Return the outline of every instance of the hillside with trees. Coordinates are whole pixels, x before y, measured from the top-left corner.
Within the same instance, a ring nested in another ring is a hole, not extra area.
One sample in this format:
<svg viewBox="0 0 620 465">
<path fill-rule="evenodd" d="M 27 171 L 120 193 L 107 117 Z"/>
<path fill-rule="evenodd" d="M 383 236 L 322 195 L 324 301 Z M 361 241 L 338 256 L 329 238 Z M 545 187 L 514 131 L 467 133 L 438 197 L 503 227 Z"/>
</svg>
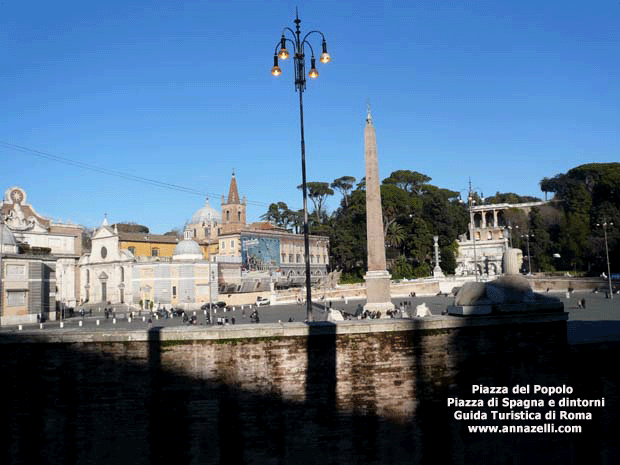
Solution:
<svg viewBox="0 0 620 465">
<path fill-rule="evenodd" d="M 533 271 L 549 272 L 559 270 L 597 274 L 607 270 L 603 225 L 606 222 L 611 265 L 620 261 L 620 163 L 582 165 L 561 174 L 540 181 L 541 190 L 547 195 L 552 194 L 550 204 L 532 208 L 528 216 L 520 209 L 508 210 L 505 215 L 507 222 L 523 234 L 513 234 L 513 246 L 522 249 L 526 256 L 526 233 L 530 236 L 530 249 Z M 433 264 L 433 236 L 438 235 L 442 270 L 448 274 L 453 274 L 456 266 L 457 237 L 467 232 L 469 219 L 468 207 L 460 198 L 459 193 L 433 185 L 429 176 L 415 171 L 398 170 L 382 181 L 381 190 L 386 251 L 389 269 L 394 279 L 430 276 Z M 361 280 L 366 268 L 366 224 L 365 179 L 358 181 L 352 176 L 343 176 L 331 182 L 309 182 L 308 196 L 312 201 L 313 211 L 309 211 L 310 233 L 330 236 L 330 267 L 342 270 L 344 280 Z M 285 202 L 272 203 L 262 218 L 291 231 L 301 233 L 303 229 L 303 212 L 290 210 Z M 536 202 L 539 198 L 499 192 L 487 199 L 475 193 L 478 202 L 494 204 Z M 325 208 L 327 196 L 336 195 L 334 189 L 340 194 L 339 208 L 329 214 Z"/>
</svg>

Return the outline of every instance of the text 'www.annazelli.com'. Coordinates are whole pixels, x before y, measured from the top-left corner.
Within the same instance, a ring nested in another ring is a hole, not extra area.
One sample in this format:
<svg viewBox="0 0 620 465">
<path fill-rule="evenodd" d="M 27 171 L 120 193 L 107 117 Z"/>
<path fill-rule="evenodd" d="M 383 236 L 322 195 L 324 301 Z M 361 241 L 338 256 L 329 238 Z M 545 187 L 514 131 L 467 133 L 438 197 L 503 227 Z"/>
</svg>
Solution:
<svg viewBox="0 0 620 465">
<path fill-rule="evenodd" d="M 496 425 L 468 425 L 468 431 L 471 433 L 504 433 L 508 434 L 513 433 L 539 433 L 564 434 L 581 433 L 582 429 L 580 425 L 561 425 L 556 427 L 556 425 L 552 423 L 543 423 L 545 424 L 533 425 L 506 425 L 502 426 Z"/>
</svg>

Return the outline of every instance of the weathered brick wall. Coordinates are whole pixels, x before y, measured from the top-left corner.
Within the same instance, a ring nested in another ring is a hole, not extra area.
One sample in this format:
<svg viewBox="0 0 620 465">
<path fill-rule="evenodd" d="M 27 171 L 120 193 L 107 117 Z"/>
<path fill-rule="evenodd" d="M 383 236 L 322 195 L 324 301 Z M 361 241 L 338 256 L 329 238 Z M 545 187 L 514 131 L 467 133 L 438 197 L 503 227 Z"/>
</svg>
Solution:
<svg viewBox="0 0 620 465">
<path fill-rule="evenodd" d="M 434 463 L 441 458 L 449 463 L 469 463 L 490 454 L 493 463 L 515 463 L 511 450 L 530 458 L 526 463 L 540 463 L 538 459 L 569 458 L 576 438 L 471 436 L 446 406 L 447 396 L 471 397 L 471 384 L 506 385 L 541 382 L 550 386 L 570 382 L 565 320 L 550 316 L 467 319 L 443 318 L 408 323 L 392 321 L 305 325 L 301 324 L 245 326 L 203 330 L 154 328 L 147 333 L 52 333 L 0 335 L 0 368 L 5 389 L 1 437 L 8 443 L 0 451 L 0 463 L 181 463 L 313 464 L 388 463 Z"/>
</svg>

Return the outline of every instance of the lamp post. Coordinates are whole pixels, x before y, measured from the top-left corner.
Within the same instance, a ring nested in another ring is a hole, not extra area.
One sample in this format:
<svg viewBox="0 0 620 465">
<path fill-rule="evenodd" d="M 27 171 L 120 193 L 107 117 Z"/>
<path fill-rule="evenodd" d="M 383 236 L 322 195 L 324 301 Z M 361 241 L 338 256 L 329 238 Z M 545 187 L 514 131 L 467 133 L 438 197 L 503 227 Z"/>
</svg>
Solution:
<svg viewBox="0 0 620 465">
<path fill-rule="evenodd" d="M 598 224 L 597 223 L 597 227 L 602 227 L 604 232 L 605 243 L 608 274 L 609 296 L 610 299 L 613 299 L 613 293 L 611 277 L 610 268 L 610 264 L 608 248 L 607 234 L 606 231 L 608 226 L 613 226 L 613 223 L 602 222 L 604 223 Z"/>
<path fill-rule="evenodd" d="M 271 71 L 273 76 L 279 76 L 282 72 L 279 66 L 278 59 L 286 60 L 290 55 L 286 47 L 287 41 L 291 43 L 294 56 L 295 88 L 299 95 L 301 140 L 302 189 L 303 193 L 304 228 L 304 255 L 305 263 L 307 320 L 312 322 L 311 279 L 309 253 L 309 235 L 308 222 L 305 154 L 304 124 L 303 115 L 303 92 L 306 86 L 305 63 L 305 47 L 309 47 L 311 54 L 311 68 L 307 75 L 311 78 L 317 78 L 319 74 L 316 68 L 316 62 L 314 52 L 308 38 L 312 34 L 319 34 L 322 39 L 322 52 L 319 59 L 323 63 L 328 63 L 331 58 L 328 52 L 324 35 L 320 31 L 314 30 L 307 33 L 302 37 L 300 27 L 301 21 L 296 13 L 295 25 L 296 23 L 296 31 L 286 26 L 283 30 L 281 38 L 276 45 L 274 52 L 274 64 Z"/>
<path fill-rule="evenodd" d="M 473 244 L 474 260 L 474 267 L 475 281 L 478 281 L 477 256 L 476 244 L 475 231 L 475 221 L 473 211 L 473 206 L 476 202 L 474 195 L 476 193 L 472 190 L 471 181 L 469 179 L 468 198 L 468 210 L 469 208 L 471 226 L 470 231 L 471 239 Z M 481 199 L 484 201 L 484 198 Z"/>
<path fill-rule="evenodd" d="M 532 234 L 528 233 L 526 234 L 522 234 L 521 236 L 522 238 L 526 238 L 527 242 L 528 263 L 528 274 L 531 275 L 532 273 L 531 260 L 529 242 L 530 237 L 536 237 Z"/>
<path fill-rule="evenodd" d="M 512 236 L 513 238 L 513 228 L 518 235 L 518 233 L 519 225 L 515 225 L 514 228 L 510 223 L 507 227 L 507 228 L 509 231 L 510 248 L 512 249 L 513 247 Z"/>
</svg>

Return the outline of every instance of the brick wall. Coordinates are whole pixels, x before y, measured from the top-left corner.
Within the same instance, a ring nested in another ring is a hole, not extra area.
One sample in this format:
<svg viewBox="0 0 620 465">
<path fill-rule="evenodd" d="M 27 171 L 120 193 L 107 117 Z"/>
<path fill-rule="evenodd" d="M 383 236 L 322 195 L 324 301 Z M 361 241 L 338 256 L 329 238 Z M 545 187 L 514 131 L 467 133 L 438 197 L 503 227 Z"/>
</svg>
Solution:
<svg viewBox="0 0 620 465">
<path fill-rule="evenodd" d="M 0 335 L 0 364 L 5 390 L 0 436 L 8 443 L 0 451 L 0 463 L 176 463 L 318 464 L 387 463 L 471 463 L 488 458 L 491 463 L 539 463 L 543 460 L 569 463 L 575 451 L 598 458 L 601 448 L 614 452 L 615 439 L 600 433 L 607 415 L 587 424 L 597 433 L 594 453 L 590 434 L 574 437 L 471 435 L 452 416 L 453 410 L 445 407 L 448 396 L 471 398 L 471 384 L 506 385 L 537 383 L 552 385 L 583 382 L 571 377 L 571 350 L 566 343 L 565 314 L 478 318 L 437 317 L 430 320 L 351 322 L 328 324 L 243 325 L 205 329 L 186 328 L 170 329 L 153 328 L 148 332 L 81 333 L 56 331 Z M 616 394 L 608 379 L 581 396 L 602 397 L 598 391 L 605 385 L 611 399 Z"/>
</svg>

